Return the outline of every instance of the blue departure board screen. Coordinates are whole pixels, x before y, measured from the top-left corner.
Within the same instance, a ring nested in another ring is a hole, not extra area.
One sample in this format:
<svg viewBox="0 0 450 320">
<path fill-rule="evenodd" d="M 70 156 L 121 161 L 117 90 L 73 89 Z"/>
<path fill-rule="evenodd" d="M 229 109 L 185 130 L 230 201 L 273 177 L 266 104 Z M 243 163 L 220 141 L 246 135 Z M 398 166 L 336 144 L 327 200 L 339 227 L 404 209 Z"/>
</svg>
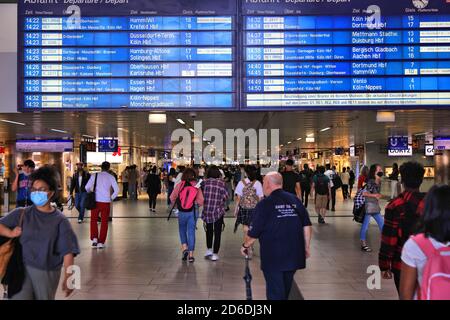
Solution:
<svg viewBox="0 0 450 320">
<path fill-rule="evenodd" d="M 442 108 L 450 106 L 450 0 L 171 0 L 159 1 L 137 0 L 19 0 L 18 59 L 18 107 L 20 111 L 65 110 L 309 110 Z"/>
<path fill-rule="evenodd" d="M 243 78 L 242 107 L 248 110 L 316 109 L 353 109 L 378 108 L 396 109 L 445 107 L 450 105 L 450 0 L 376 0 L 258 1 L 243 1 Z"/>
<path fill-rule="evenodd" d="M 52 0 L 19 0 L 19 27 L 18 52 L 19 110 L 91 110 L 95 109 L 126 110 L 192 110 L 196 109 L 231 110 L 237 108 L 236 32 L 237 16 L 236 1 L 223 0 L 219 1 L 201 0 L 188 1 L 102 0 Z"/>
</svg>

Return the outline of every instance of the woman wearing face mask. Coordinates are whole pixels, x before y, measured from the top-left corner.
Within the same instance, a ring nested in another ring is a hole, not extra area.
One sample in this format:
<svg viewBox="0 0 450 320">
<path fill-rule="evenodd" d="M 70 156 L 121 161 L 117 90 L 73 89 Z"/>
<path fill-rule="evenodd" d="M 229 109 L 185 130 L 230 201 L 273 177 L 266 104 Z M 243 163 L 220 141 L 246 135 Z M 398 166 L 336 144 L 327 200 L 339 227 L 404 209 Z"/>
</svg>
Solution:
<svg viewBox="0 0 450 320">
<path fill-rule="evenodd" d="M 365 208 L 366 214 L 363 222 L 361 227 L 360 236 L 361 246 L 361 250 L 366 252 L 370 252 L 373 250 L 367 245 L 366 238 L 367 233 L 369 226 L 371 217 L 373 217 L 377 223 L 381 234 L 383 227 L 384 221 L 381 215 L 381 208 L 379 202 L 379 200 L 382 196 L 380 192 L 381 190 L 381 180 L 383 173 L 381 166 L 377 164 L 373 164 L 369 170 L 368 179 L 365 191 L 363 195 L 365 198 Z"/>
<path fill-rule="evenodd" d="M 16 300 L 54 300 L 61 274 L 61 267 L 64 266 L 65 272 L 62 285 L 62 289 L 68 297 L 74 290 L 67 287 L 67 281 L 71 274 L 67 271 L 69 266 L 74 265 L 74 257 L 80 253 L 77 239 L 67 218 L 58 210 L 52 207 L 49 203 L 57 197 L 58 184 L 56 171 L 48 166 L 44 166 L 31 174 L 31 191 L 30 198 L 34 205 L 24 208 L 16 209 L 0 220 L 0 235 L 11 238 L 20 237 L 20 243 L 22 247 L 23 262 L 25 267 L 25 278 L 21 290 L 10 298 Z M 21 227 L 19 221 L 23 212 L 23 221 Z"/>
</svg>

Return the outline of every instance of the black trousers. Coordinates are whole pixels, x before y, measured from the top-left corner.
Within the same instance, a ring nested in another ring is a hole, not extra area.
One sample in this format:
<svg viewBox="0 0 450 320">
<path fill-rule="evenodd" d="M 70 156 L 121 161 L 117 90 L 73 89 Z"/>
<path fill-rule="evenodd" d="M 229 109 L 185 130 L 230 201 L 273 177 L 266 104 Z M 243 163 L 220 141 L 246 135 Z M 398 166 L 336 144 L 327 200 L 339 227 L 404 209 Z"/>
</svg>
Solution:
<svg viewBox="0 0 450 320">
<path fill-rule="evenodd" d="M 332 210 L 336 209 L 335 208 L 336 200 L 336 190 L 333 186 L 331 189 L 331 194 Z M 329 208 L 329 204 L 330 200 L 328 198 L 327 206 L 327 210 L 331 209 Z"/>
<path fill-rule="evenodd" d="M 25 206 L 30 205 L 32 204 L 31 200 L 16 200 L 16 208 L 23 207 L 27 207 Z"/>
<path fill-rule="evenodd" d="M 342 185 L 341 189 L 342 187 L 342 190 L 343 198 L 346 199 L 349 197 L 348 185 Z"/>
<path fill-rule="evenodd" d="M 311 187 L 301 186 L 301 195 L 302 201 L 306 209 L 308 205 L 308 199 L 311 191 Z"/>
<path fill-rule="evenodd" d="M 220 249 L 221 239 L 222 229 L 224 221 L 223 215 L 220 219 L 213 223 L 207 223 L 206 226 L 206 238 L 207 248 L 213 248 L 213 253 L 217 255 Z"/>
<path fill-rule="evenodd" d="M 128 196 L 128 182 L 123 182 L 123 189 L 122 198 L 127 198 Z"/>
<path fill-rule="evenodd" d="M 155 209 L 156 205 L 156 204 L 158 193 L 150 193 L 148 194 L 149 198 L 149 208 L 154 209 Z"/>
<path fill-rule="evenodd" d="M 266 292 L 267 300 L 288 300 L 289 294 L 292 287 L 293 279 L 294 275 L 296 271 L 263 271 L 264 276 L 266 281 Z"/>
</svg>

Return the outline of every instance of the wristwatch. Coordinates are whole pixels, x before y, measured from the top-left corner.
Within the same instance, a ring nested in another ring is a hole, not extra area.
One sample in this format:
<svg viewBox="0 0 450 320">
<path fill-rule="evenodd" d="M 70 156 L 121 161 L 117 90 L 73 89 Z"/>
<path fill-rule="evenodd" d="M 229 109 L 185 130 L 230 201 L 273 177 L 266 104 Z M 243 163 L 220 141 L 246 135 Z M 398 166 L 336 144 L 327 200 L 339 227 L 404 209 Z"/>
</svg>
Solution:
<svg viewBox="0 0 450 320">
<path fill-rule="evenodd" d="M 242 245 L 242 247 L 245 249 L 247 249 L 250 248 L 245 246 L 245 241 Z"/>
</svg>

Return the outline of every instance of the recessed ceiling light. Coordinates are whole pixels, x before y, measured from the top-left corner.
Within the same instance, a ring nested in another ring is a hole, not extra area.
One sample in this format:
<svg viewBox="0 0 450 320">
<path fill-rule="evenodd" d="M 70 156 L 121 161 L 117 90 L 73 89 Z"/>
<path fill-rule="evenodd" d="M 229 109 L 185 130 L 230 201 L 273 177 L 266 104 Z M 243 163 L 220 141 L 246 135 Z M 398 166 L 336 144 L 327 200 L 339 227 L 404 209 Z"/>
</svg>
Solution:
<svg viewBox="0 0 450 320">
<path fill-rule="evenodd" d="M 0 120 L 3 122 L 13 124 L 25 126 L 27 124 L 23 123 L 14 121 L 6 120 Z"/>
<path fill-rule="evenodd" d="M 300 138 L 297 138 L 297 142 L 298 141 L 302 140 L 301 136 Z"/>
<path fill-rule="evenodd" d="M 366 144 L 370 144 L 375 143 L 375 141 L 367 141 Z"/>
<path fill-rule="evenodd" d="M 314 133 L 311 133 L 306 136 L 308 137 L 313 137 L 314 135 Z"/>
<path fill-rule="evenodd" d="M 126 129 L 118 127 L 117 130 L 125 132 L 130 132 Z"/>
<path fill-rule="evenodd" d="M 284 147 L 283 143 L 282 145 L 281 143 L 280 147 Z"/>
<path fill-rule="evenodd" d="M 322 129 L 319 131 L 323 132 L 327 131 L 331 129 L 330 127 L 327 127 Z"/>
<path fill-rule="evenodd" d="M 287 143 L 287 144 L 291 144 L 293 142 L 290 141 L 288 142 Z"/>
<path fill-rule="evenodd" d="M 83 134 L 82 137 L 84 137 L 93 139 L 96 137 L 89 135 Z"/>
<path fill-rule="evenodd" d="M 50 129 L 50 131 L 61 133 L 68 133 L 68 132 L 64 130 L 54 129 Z"/>
<path fill-rule="evenodd" d="M 184 125 L 185 123 L 182 119 L 178 118 L 179 119 L 175 119 L 181 124 Z"/>
<path fill-rule="evenodd" d="M 195 130 L 191 128 L 189 128 L 189 131 L 193 132 L 194 134 L 195 132 Z"/>
<path fill-rule="evenodd" d="M 150 113 L 148 118 L 150 124 L 166 124 L 167 119 L 165 113 Z"/>
</svg>

